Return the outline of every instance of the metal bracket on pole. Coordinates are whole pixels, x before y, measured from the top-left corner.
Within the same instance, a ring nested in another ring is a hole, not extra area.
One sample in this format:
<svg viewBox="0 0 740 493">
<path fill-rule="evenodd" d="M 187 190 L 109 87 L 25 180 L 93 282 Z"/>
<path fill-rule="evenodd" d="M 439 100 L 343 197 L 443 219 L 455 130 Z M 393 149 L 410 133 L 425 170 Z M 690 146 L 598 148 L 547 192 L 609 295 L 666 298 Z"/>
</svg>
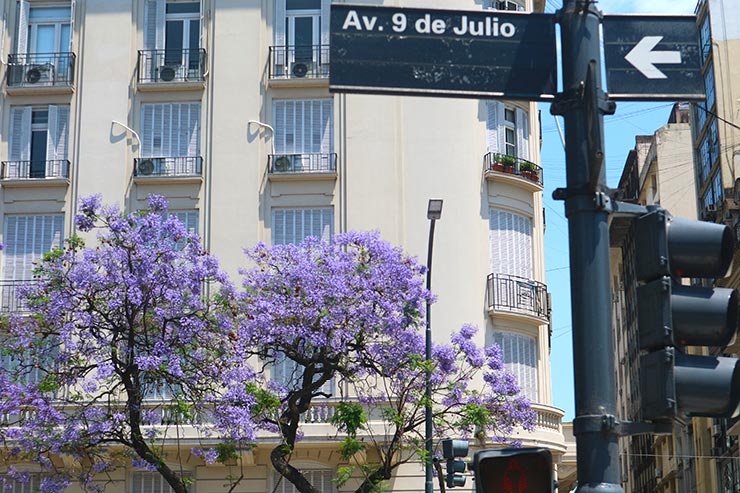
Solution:
<svg viewBox="0 0 740 493">
<path fill-rule="evenodd" d="M 573 422 L 573 431 L 574 435 L 589 433 L 598 433 L 611 434 L 619 436 L 628 436 L 642 434 L 671 435 L 673 429 L 673 425 L 670 421 L 650 423 L 652 422 L 637 422 L 619 421 L 615 416 L 606 414 L 604 415 L 588 415 L 576 417 Z"/>
</svg>

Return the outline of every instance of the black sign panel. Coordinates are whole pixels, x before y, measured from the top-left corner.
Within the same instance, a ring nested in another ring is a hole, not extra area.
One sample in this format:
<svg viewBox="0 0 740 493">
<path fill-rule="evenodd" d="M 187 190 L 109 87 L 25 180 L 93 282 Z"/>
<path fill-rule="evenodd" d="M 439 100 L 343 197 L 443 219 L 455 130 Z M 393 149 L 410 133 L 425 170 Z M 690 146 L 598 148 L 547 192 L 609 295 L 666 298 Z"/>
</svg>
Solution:
<svg viewBox="0 0 740 493">
<path fill-rule="evenodd" d="M 457 11 L 341 5 L 331 5 L 330 91 L 341 92 L 438 95 L 464 97 L 501 97 L 532 100 L 551 99 L 556 92 L 556 66 L 555 23 L 552 14 L 524 14 L 494 11 Z"/>
<path fill-rule="evenodd" d="M 608 92 L 610 99 L 653 100 L 704 99 L 704 84 L 701 72 L 699 37 L 695 16 L 648 16 L 612 15 L 603 18 L 604 48 Z"/>
</svg>

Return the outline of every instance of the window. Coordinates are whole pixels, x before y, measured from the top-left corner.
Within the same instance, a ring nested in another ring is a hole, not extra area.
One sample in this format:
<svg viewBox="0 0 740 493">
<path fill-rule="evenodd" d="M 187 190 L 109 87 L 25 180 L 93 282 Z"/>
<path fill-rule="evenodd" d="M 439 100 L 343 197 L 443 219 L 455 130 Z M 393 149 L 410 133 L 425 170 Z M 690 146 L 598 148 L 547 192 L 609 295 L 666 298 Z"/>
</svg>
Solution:
<svg viewBox="0 0 740 493">
<path fill-rule="evenodd" d="M 272 244 L 300 244 L 307 236 L 314 236 L 329 241 L 334 233 L 334 220 L 332 208 L 297 208 L 293 209 L 277 208 L 272 210 Z"/>
<path fill-rule="evenodd" d="M 202 45 L 202 16 L 200 1 L 184 0 L 146 0 L 144 12 L 144 59 L 140 60 L 139 77 L 149 82 L 161 80 L 165 82 L 193 80 L 202 80 L 204 67 L 200 49 Z"/>
<path fill-rule="evenodd" d="M 497 331 L 493 333 L 493 341 L 502 348 L 504 363 L 505 368 L 515 375 L 518 384 L 521 390 L 521 394 L 533 402 L 537 402 L 538 398 L 537 367 L 537 344 L 535 338 L 524 335 L 507 332 Z"/>
<path fill-rule="evenodd" d="M 330 469 L 307 469 L 301 471 L 308 481 L 319 491 L 327 493 L 332 493 L 336 491 L 336 487 L 332 480 L 334 476 L 334 472 Z M 273 471 L 273 487 L 270 491 L 277 493 L 299 493 L 294 485 L 281 476 L 278 472 Z"/>
<path fill-rule="evenodd" d="M 173 493 L 173 490 L 160 474 L 156 472 L 135 472 L 132 476 L 132 484 L 131 493 Z M 192 493 L 193 491 L 193 483 L 189 482 L 186 486 L 187 492 Z M 192 477 L 192 473 L 184 472 L 183 477 L 188 478 Z"/>
<path fill-rule="evenodd" d="M 706 102 L 698 102 L 694 103 L 695 115 L 697 124 L 696 126 L 697 134 L 700 133 L 706 121 L 707 115 L 706 106 Z"/>
<path fill-rule="evenodd" d="M 199 174 L 198 165 L 198 160 L 192 158 L 200 156 L 200 116 L 201 108 L 200 103 L 167 103 L 145 104 L 141 105 L 141 137 L 142 141 L 141 150 L 141 158 L 167 158 L 158 160 L 154 164 L 159 167 L 163 166 L 168 169 L 155 169 L 152 173 L 170 175 Z"/>
<path fill-rule="evenodd" d="M 275 154 L 292 155 L 321 154 L 328 154 L 333 152 L 333 99 L 318 99 L 314 100 L 278 100 L 273 102 L 273 115 L 275 131 Z"/>
<path fill-rule="evenodd" d="M 196 210 L 189 210 L 185 211 L 170 211 L 171 214 L 175 216 L 183 223 L 185 227 L 190 233 L 194 233 L 198 234 L 199 230 L 199 212 Z"/>
<path fill-rule="evenodd" d="M 27 477 L 28 481 L 21 481 L 9 478 L 7 476 L 0 478 L 0 484 L 3 484 L 4 488 L 4 493 L 35 493 L 39 491 L 39 487 L 43 478 L 40 473 L 22 473 L 22 475 Z"/>
<path fill-rule="evenodd" d="M 715 92 L 714 77 L 713 68 L 711 64 L 710 64 L 704 76 L 705 80 L 706 101 L 706 107 L 709 111 L 713 111 L 713 109 L 715 102 Z"/>
<path fill-rule="evenodd" d="M 330 0 L 276 0 L 275 9 L 276 14 L 274 31 L 275 45 L 279 47 L 295 47 L 295 60 L 302 56 L 304 61 L 317 61 L 315 55 L 319 52 L 312 47 L 322 45 L 327 46 L 329 42 L 329 16 Z"/>
<path fill-rule="evenodd" d="M 496 10 L 513 11 L 525 11 L 524 7 L 518 3 L 512 0 L 493 0 L 492 8 Z"/>
<path fill-rule="evenodd" d="M 529 122 L 528 113 L 522 109 L 496 101 L 486 101 L 487 108 L 486 129 L 488 152 L 505 154 L 524 159 L 529 159 Z"/>
<path fill-rule="evenodd" d="M 277 358 L 275 363 L 271 368 L 271 380 L 281 384 L 290 390 L 300 388 L 303 376 L 303 367 L 298 365 L 296 362 L 282 355 Z M 335 381 L 333 377 L 321 387 L 320 392 L 330 395 L 334 395 L 334 385 Z M 318 380 L 318 374 L 314 380 Z"/>
<path fill-rule="evenodd" d="M 489 210 L 491 273 L 506 274 L 517 276 L 528 279 L 532 278 L 533 269 L 532 254 L 532 226 L 531 219 L 521 215 L 493 208 Z"/>
<path fill-rule="evenodd" d="M 26 0 L 20 0 L 19 5 L 19 16 L 16 43 L 16 52 L 21 55 L 36 53 L 49 55 L 54 53 L 71 52 L 71 38 L 73 11 L 74 3 L 65 3 L 34 5 Z"/>
<path fill-rule="evenodd" d="M 3 280 L 30 280 L 33 276 L 34 263 L 42 258 L 43 254 L 62 246 L 62 235 L 64 218 L 64 214 L 51 214 L 47 215 L 5 215 L 3 243 L 6 245 L 3 251 Z"/>
<path fill-rule="evenodd" d="M 69 121 L 69 106 L 62 106 L 51 105 L 42 107 L 12 107 L 11 114 L 9 144 L 9 161 L 4 178 L 37 178 L 67 176 L 67 164 L 68 131 Z"/>
<path fill-rule="evenodd" d="M 701 141 L 700 148 L 700 185 L 704 183 L 708 176 L 712 166 L 712 161 L 710 155 L 710 150 L 709 139 L 707 133 Z"/>
<path fill-rule="evenodd" d="M 709 56 L 711 52 L 711 35 L 710 20 L 708 12 L 702 22 L 700 33 L 701 60 L 703 64 Z"/>
</svg>

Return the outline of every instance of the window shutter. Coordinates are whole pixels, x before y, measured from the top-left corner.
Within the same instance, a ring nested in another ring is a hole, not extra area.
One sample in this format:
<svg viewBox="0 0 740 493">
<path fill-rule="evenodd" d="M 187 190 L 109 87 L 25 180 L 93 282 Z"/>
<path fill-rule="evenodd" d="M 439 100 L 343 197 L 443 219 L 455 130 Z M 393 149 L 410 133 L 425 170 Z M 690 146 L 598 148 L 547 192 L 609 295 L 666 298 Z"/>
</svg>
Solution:
<svg viewBox="0 0 740 493">
<path fill-rule="evenodd" d="M 524 110 L 517 108 L 515 113 L 517 137 L 517 156 L 528 161 L 529 157 L 529 123 L 527 114 Z"/>
<path fill-rule="evenodd" d="M 145 104 L 141 106 L 141 128 L 142 132 L 141 153 L 141 157 L 154 157 L 154 114 L 156 105 L 152 104 Z"/>
<path fill-rule="evenodd" d="M 330 40 L 330 12 L 331 0 L 321 0 L 320 28 L 320 43 L 323 48 L 328 48 L 330 43 L 329 38 Z M 322 61 L 322 63 L 326 63 L 326 61 Z"/>
<path fill-rule="evenodd" d="M 9 160 L 14 161 L 25 161 L 30 159 L 31 125 L 32 108 L 29 106 L 12 107 L 11 112 L 10 133 Z"/>
<path fill-rule="evenodd" d="M 501 153 L 503 148 L 499 146 L 499 138 L 498 133 L 499 125 L 501 122 L 498 117 L 498 106 L 502 105 L 502 103 L 495 101 L 486 101 L 486 135 L 487 151 L 494 153 Z"/>
<path fill-rule="evenodd" d="M 16 44 L 16 53 L 23 56 L 27 54 L 28 46 L 28 31 L 30 8 L 28 0 L 20 0 L 18 4 L 18 20 Z M 24 56 L 21 60 L 25 60 Z"/>
<path fill-rule="evenodd" d="M 285 32 L 286 20 L 286 0 L 275 0 L 275 8 L 274 31 L 275 47 L 282 47 L 286 46 Z"/>
<path fill-rule="evenodd" d="M 531 279 L 533 274 L 532 247 L 532 227 L 530 218 L 516 214 L 492 208 L 489 211 L 489 236 L 492 273 L 507 274 Z"/>
<path fill-rule="evenodd" d="M 70 34 L 69 45 L 68 50 L 70 53 L 74 51 L 73 49 L 74 31 L 75 26 L 76 4 L 76 0 L 71 0 L 70 11 Z"/>
<path fill-rule="evenodd" d="M 314 209 L 300 208 L 298 209 L 273 209 L 272 216 L 272 245 L 285 244 L 300 244 L 307 236 L 314 236 L 329 241 L 333 235 L 333 208 L 320 208 Z"/>
<path fill-rule="evenodd" d="M 166 0 L 146 0 L 144 15 L 144 50 L 163 50 L 165 46 L 165 26 L 166 4 Z"/>
<path fill-rule="evenodd" d="M 5 217 L 4 238 L 5 247 L 4 251 L 3 280 L 27 280 L 32 279 L 33 263 L 55 247 L 61 247 L 64 215 L 59 213 L 52 215 L 10 215 Z"/>
<path fill-rule="evenodd" d="M 536 345 L 535 338 L 519 334 L 511 333 L 507 332 L 495 331 L 493 335 L 494 342 L 501 347 L 504 360 L 504 367 L 516 377 L 517 383 L 521 389 L 520 393 L 530 400 L 537 403 L 538 397 Z"/>
<path fill-rule="evenodd" d="M 291 132 L 293 136 L 293 143 L 291 149 L 291 153 L 299 154 L 305 152 L 311 146 L 311 125 L 310 127 L 312 106 L 310 105 L 310 101 L 297 100 L 290 102 L 293 109 L 292 114 L 292 119 L 288 123 L 291 128 Z"/>
<path fill-rule="evenodd" d="M 189 115 L 187 127 L 187 137 L 186 144 L 187 142 L 186 156 L 195 157 L 200 155 L 200 103 L 187 103 L 183 105 L 183 110 L 187 108 Z"/>
<path fill-rule="evenodd" d="M 275 152 L 278 154 L 285 154 L 285 146 L 286 124 L 287 124 L 285 116 L 286 108 L 286 101 L 273 101 L 273 112 L 274 134 L 272 137 L 275 147 Z"/>
<path fill-rule="evenodd" d="M 190 210 L 188 211 L 177 211 L 173 213 L 183 224 L 187 230 L 191 233 L 199 234 L 199 214 L 197 210 Z"/>
<path fill-rule="evenodd" d="M 333 99 L 320 99 L 321 117 L 320 125 L 321 131 L 321 140 L 320 145 L 318 148 L 320 153 L 325 154 L 329 154 L 333 152 Z"/>
</svg>

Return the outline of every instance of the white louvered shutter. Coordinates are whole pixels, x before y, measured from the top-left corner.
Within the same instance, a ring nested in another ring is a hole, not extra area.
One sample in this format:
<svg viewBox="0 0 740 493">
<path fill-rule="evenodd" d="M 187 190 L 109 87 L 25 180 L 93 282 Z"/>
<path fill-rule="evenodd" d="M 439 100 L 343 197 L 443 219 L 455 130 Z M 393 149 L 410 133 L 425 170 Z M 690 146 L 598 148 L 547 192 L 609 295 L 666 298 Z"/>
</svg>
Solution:
<svg viewBox="0 0 740 493">
<path fill-rule="evenodd" d="M 320 44 L 324 47 L 328 47 L 330 43 L 330 14 L 331 0 L 321 0 L 320 28 Z"/>
<path fill-rule="evenodd" d="M 185 156 L 193 157 L 200 156 L 200 111 L 201 107 L 200 103 L 187 103 L 182 105 L 184 109 L 186 108 L 188 112 L 187 125 L 183 127 L 186 129 L 186 142 Z"/>
<path fill-rule="evenodd" d="M 532 230 L 531 219 L 524 216 L 492 208 L 489 212 L 491 272 L 497 274 L 507 274 L 532 279 Z"/>
<path fill-rule="evenodd" d="M 301 469 L 301 471 L 308 481 L 319 491 L 323 493 L 332 493 L 336 491 L 335 485 L 332 480 L 334 476 L 334 472 L 329 469 Z M 277 472 L 273 470 L 273 484 L 271 490 L 277 493 L 299 493 L 295 486 Z"/>
<path fill-rule="evenodd" d="M 18 4 L 18 21 L 16 41 L 16 52 L 20 55 L 26 56 L 28 47 L 28 31 L 30 11 L 30 6 L 28 0 L 20 0 Z"/>
<path fill-rule="evenodd" d="M 33 263 L 55 247 L 61 247 L 62 241 L 64 214 L 55 214 L 51 215 L 6 215 L 4 228 L 3 275 L 3 280 L 32 280 Z"/>
<path fill-rule="evenodd" d="M 9 151 L 9 160 L 14 161 L 25 161 L 30 160 L 31 126 L 32 109 L 30 106 L 16 107 L 11 108 L 10 136 Z"/>
<path fill-rule="evenodd" d="M 199 214 L 197 210 L 190 210 L 188 211 L 177 211 L 173 213 L 183 224 L 187 230 L 191 233 L 199 233 Z"/>
<path fill-rule="evenodd" d="M 286 46 L 286 34 L 285 30 L 286 22 L 286 0 L 275 0 L 275 8 L 274 31 L 275 47 L 282 47 Z"/>
<path fill-rule="evenodd" d="M 513 373 L 521 390 L 521 394 L 528 398 L 531 402 L 538 402 L 537 365 L 537 351 L 535 338 L 520 334 L 497 331 L 494 334 L 494 342 L 502 348 L 505 368 L 512 373 Z"/>
<path fill-rule="evenodd" d="M 155 472 L 135 472 L 132 476 L 131 485 L 132 483 L 131 493 L 173 493 L 173 490 L 160 474 Z M 192 486 L 193 482 L 191 481 L 186 485 L 186 489 L 188 492 L 192 492 Z M 192 474 L 186 471 L 182 476 L 186 478 L 191 478 Z"/>
<path fill-rule="evenodd" d="M 273 109 L 275 133 L 275 150 L 277 154 L 299 154 L 320 153 L 327 154 L 333 152 L 333 99 L 326 99 L 312 100 L 278 100 L 273 102 Z"/>
<path fill-rule="evenodd" d="M 68 51 L 73 53 L 74 39 L 75 20 L 76 10 L 76 0 L 71 0 L 70 9 L 70 35 Z"/>
<path fill-rule="evenodd" d="M 141 157 L 155 157 L 155 141 L 154 116 L 156 104 L 146 104 L 141 106 L 141 137 L 142 141 L 141 146 Z"/>
<path fill-rule="evenodd" d="M 486 101 L 486 137 L 487 151 L 490 152 L 497 153 L 501 152 L 498 143 L 498 130 L 499 124 L 497 108 L 501 103 L 494 101 Z"/>
<path fill-rule="evenodd" d="M 525 160 L 529 160 L 529 126 L 528 113 L 521 109 L 517 108 L 515 113 L 517 140 L 517 156 Z"/>
<path fill-rule="evenodd" d="M 39 491 L 39 487 L 41 482 L 41 473 L 29 473 L 28 482 L 23 482 L 15 480 L 10 480 L 8 486 L 6 486 L 5 493 L 33 493 Z"/>
<path fill-rule="evenodd" d="M 307 236 L 314 236 L 327 241 L 331 240 L 333 233 L 333 208 L 298 208 L 296 209 L 273 209 L 272 218 L 272 244 L 300 244 Z"/>
<path fill-rule="evenodd" d="M 47 153 L 47 176 L 51 176 L 56 177 L 61 176 L 62 169 L 65 165 L 64 161 L 67 159 L 69 114 L 69 106 L 65 106 L 49 105 L 48 110 Z"/>
</svg>

